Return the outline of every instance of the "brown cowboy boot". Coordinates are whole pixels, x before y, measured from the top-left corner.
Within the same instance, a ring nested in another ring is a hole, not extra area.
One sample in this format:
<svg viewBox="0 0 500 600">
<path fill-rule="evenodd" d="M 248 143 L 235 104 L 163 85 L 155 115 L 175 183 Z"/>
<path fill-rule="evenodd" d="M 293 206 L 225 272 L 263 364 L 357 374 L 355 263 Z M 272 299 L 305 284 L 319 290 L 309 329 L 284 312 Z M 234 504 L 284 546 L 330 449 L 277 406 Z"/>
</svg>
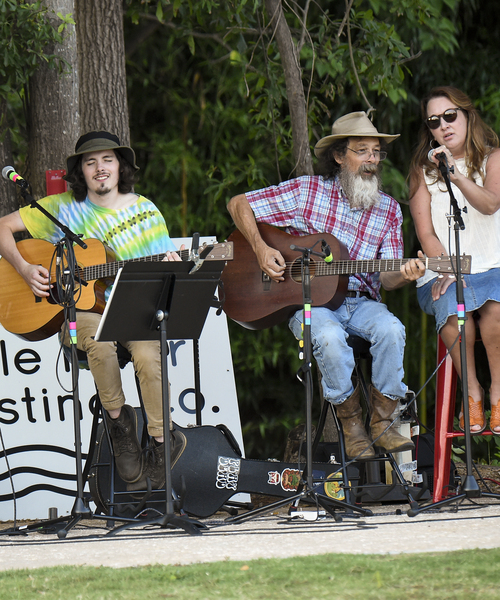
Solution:
<svg viewBox="0 0 500 600">
<path fill-rule="evenodd" d="M 346 455 L 349 459 L 356 458 L 360 461 L 372 459 L 376 454 L 372 446 L 372 443 L 366 431 L 362 418 L 362 410 L 360 404 L 360 391 L 358 385 L 352 395 L 341 404 L 335 407 L 337 415 L 341 422 L 343 431 Z"/>
<path fill-rule="evenodd" d="M 370 426 L 372 438 L 375 440 L 374 444 L 384 452 L 389 453 L 400 452 L 414 449 L 414 443 L 409 439 L 403 436 L 396 431 L 394 427 L 390 427 L 392 420 L 392 415 L 397 405 L 395 401 L 385 396 L 372 386 L 371 389 L 372 411 Z"/>
</svg>

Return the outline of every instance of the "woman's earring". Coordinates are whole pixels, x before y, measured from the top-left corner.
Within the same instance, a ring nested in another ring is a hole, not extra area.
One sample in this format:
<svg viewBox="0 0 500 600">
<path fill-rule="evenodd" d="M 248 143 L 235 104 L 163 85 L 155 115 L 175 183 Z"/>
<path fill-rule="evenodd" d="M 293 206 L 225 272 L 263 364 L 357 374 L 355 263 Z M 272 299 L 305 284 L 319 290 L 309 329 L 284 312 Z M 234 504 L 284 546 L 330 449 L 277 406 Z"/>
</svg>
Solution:
<svg viewBox="0 0 500 600">
<path fill-rule="evenodd" d="M 439 147 L 439 143 L 433 137 L 430 141 L 430 145 L 431 149 L 435 149 Z M 435 144 L 437 145 L 434 145 Z"/>
</svg>

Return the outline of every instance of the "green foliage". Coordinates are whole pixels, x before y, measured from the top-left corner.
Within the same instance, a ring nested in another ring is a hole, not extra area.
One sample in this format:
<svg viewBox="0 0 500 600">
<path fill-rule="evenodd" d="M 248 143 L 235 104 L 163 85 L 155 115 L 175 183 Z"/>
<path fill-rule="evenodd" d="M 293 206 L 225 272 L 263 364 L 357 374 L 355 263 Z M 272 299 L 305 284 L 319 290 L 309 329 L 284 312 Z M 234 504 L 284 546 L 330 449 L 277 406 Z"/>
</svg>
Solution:
<svg viewBox="0 0 500 600">
<path fill-rule="evenodd" d="M 64 31 L 67 26 L 74 23 L 70 15 L 57 14 L 59 23 L 57 27 L 49 20 L 49 12 L 40 0 L 33 3 L 25 3 L 16 1 L 4 0 L 0 5 L 0 104 L 7 105 L 7 109 L 12 116 L 12 104 L 16 102 L 14 96 L 19 96 L 24 99 L 26 94 L 25 90 L 30 77 L 38 69 L 41 62 L 47 63 L 51 68 L 55 68 L 60 72 L 68 66 L 66 62 L 55 54 L 47 52 L 48 48 L 53 49 L 54 44 L 61 43 Z M 14 122 L 8 124 L 12 129 L 15 136 L 19 126 Z M 2 129 L 5 124 L 6 112 L 0 116 Z"/>
<path fill-rule="evenodd" d="M 234 229 L 224 205 L 234 194 L 276 183 L 293 175 L 291 128 L 282 62 L 262 2 L 187 2 L 182 3 L 127 0 L 125 31 L 132 139 L 144 174 L 137 189 L 157 202 L 165 214 L 172 236 L 188 235 L 196 231 L 224 238 Z M 407 109 L 410 66 L 425 46 L 450 52 L 457 47 L 453 20 L 458 1 L 443 2 L 407 0 L 371 2 L 356 0 L 346 23 L 343 3 L 308 4 L 307 16 L 299 6 L 294 13 L 282 4 L 300 56 L 312 144 L 327 132 L 334 119 L 345 112 L 369 107 L 361 102 L 363 93 L 377 109 L 375 120 L 381 130 L 396 130 L 401 121 L 399 110 Z M 296 343 L 285 325 L 263 332 L 248 331 L 231 323 L 232 352 L 248 455 L 265 458 L 280 453 L 284 440 L 277 430 L 289 428 L 304 418 L 304 390 L 294 377 L 298 366 Z M 407 326 L 410 355 L 420 342 L 420 312 L 410 287 L 387 295 L 387 304 Z M 398 151 L 384 167 L 384 188 L 399 199 L 407 199 L 405 154 Z M 408 211 L 405 207 L 406 255 L 415 255 L 417 247 Z M 407 383 L 416 391 L 420 386 L 419 369 L 407 359 Z M 133 44 L 148 26 L 147 44 Z M 268 448 L 269 440 L 280 446 Z"/>
<path fill-rule="evenodd" d="M 471 449 L 473 462 L 477 464 L 496 465 L 500 465 L 500 436 L 494 435 L 474 435 L 471 437 L 472 443 Z M 452 449 L 452 459 L 456 462 L 465 462 L 465 438 L 457 438 L 454 442 Z M 458 431 L 458 417 L 454 417 L 454 428 Z M 488 424 L 491 411 L 486 410 L 485 413 Z"/>
<path fill-rule="evenodd" d="M 233 195 L 275 183 L 294 175 L 290 116 L 281 60 L 263 3 L 253 0 L 125 0 L 125 35 L 131 135 L 141 169 L 138 190 L 160 205 L 173 236 L 191 235 L 195 231 L 225 239 L 234 228 L 225 205 Z M 374 122 L 381 131 L 402 133 L 400 138 L 389 146 L 389 158 L 383 169 L 384 189 L 399 200 L 407 201 L 406 174 L 420 123 L 418 101 L 433 85 L 454 83 L 476 98 L 489 124 L 500 128 L 500 101 L 495 75 L 500 58 L 500 48 L 495 42 L 500 30 L 496 0 L 354 0 L 347 21 L 344 2 L 335 2 L 282 4 L 296 46 L 307 103 L 311 146 L 328 131 L 334 119 L 347 112 L 374 107 Z M 252 332 L 231 323 L 230 329 L 240 405 L 245 431 L 276 431 L 285 420 L 291 425 L 303 416 L 303 389 L 294 376 L 297 369 L 296 343 L 285 325 L 263 332 Z M 45 46 L 29 46 L 31 52 L 22 52 L 28 41 L 42 41 L 44 31 L 48 44 L 57 43 L 60 32 L 50 28 L 42 3 L 25 4 L 6 0 L 0 4 L 0 96 L 9 77 L 9 89 L 21 92 L 31 67 L 22 61 L 51 60 L 60 68 L 53 55 L 43 55 Z M 406 382 L 416 391 L 435 367 L 435 329 L 432 317 L 423 322 L 412 285 L 384 296 L 389 308 L 403 321 L 407 329 Z M 415 256 L 419 247 L 407 206 L 403 205 L 406 256 Z M 262 457 L 278 454 L 279 449 L 262 448 Z M 264 443 L 258 436 L 251 443 L 256 452 Z M 20 18 L 27 28 L 13 36 Z M 433 397 L 432 382 L 426 391 L 428 403 Z M 11 75 L 7 75 L 9 58 L 15 58 Z"/>
<path fill-rule="evenodd" d="M 40 0 L 34 3 L 19 3 L 15 1 L 5 0 L 0 6 L 0 95 L 4 95 L 14 92 L 20 93 L 29 78 L 37 69 L 42 60 L 62 71 L 65 65 L 64 61 L 55 55 L 46 53 L 47 46 L 62 42 L 62 35 L 66 26 L 74 23 L 70 16 L 64 16 L 58 12 L 60 23 L 56 29 L 48 20 L 48 10 L 42 4 Z"/>
</svg>

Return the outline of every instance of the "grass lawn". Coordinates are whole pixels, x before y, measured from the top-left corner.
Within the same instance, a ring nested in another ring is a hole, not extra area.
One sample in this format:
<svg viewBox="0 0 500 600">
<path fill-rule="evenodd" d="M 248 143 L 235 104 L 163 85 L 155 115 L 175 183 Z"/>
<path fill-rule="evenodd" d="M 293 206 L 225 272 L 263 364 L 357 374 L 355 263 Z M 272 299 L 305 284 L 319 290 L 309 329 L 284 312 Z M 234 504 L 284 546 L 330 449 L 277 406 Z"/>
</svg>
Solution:
<svg viewBox="0 0 500 600">
<path fill-rule="evenodd" d="M 64 599 L 79 600 L 143 600 L 169 598 L 196 600 L 207 599 L 312 600 L 320 598 L 335 600 L 370 599 L 393 600 L 468 600 L 479 597 L 483 600 L 500 598 L 500 549 L 459 551 L 443 553 L 385 555 L 359 555 L 337 554 L 281 559 L 266 559 L 244 562 L 229 561 L 179 566 L 154 565 L 146 567 L 116 569 L 100 567 L 60 567 L 25 570 L 0 571 L 0 600 L 16 600 L 43 598 L 50 600 Z"/>
</svg>

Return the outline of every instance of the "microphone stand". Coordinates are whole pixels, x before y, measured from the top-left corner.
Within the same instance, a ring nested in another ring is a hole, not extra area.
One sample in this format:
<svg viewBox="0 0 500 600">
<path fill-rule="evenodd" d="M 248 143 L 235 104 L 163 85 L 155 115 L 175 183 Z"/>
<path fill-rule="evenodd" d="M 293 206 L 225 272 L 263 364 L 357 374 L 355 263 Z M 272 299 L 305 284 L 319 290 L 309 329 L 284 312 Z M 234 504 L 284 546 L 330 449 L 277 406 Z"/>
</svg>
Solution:
<svg viewBox="0 0 500 600">
<path fill-rule="evenodd" d="M 352 517 L 361 515 L 366 516 L 373 516 L 373 512 L 369 509 L 327 496 L 323 489 L 325 480 L 314 480 L 313 473 L 312 411 L 313 389 L 312 370 L 311 313 L 312 300 L 311 295 L 311 256 L 317 256 L 326 261 L 332 256 L 326 242 L 321 253 L 309 248 L 291 245 L 290 250 L 302 253 L 301 264 L 303 303 L 303 337 L 299 343 L 301 350 L 302 365 L 297 373 L 297 377 L 305 387 L 306 393 L 306 465 L 302 473 L 300 484 L 295 495 L 226 519 L 225 523 L 238 523 L 292 504 L 298 506 L 301 500 L 314 502 L 319 512 L 320 505 L 337 522 L 342 522 L 342 516 L 335 512 L 336 507 L 344 510 L 346 515 Z M 336 473 L 342 471 L 345 488 L 345 498 L 348 499 L 349 484 L 345 462 L 341 450 L 342 464 Z"/>
<path fill-rule="evenodd" d="M 432 509 L 436 509 L 455 502 L 459 504 L 465 499 L 478 498 L 482 496 L 500 499 L 500 495 L 491 493 L 481 492 L 478 484 L 472 473 L 473 471 L 470 424 L 470 415 L 468 399 L 468 385 L 465 324 L 467 318 L 464 297 L 460 257 L 460 230 L 464 230 L 465 226 L 462 217 L 462 212 L 453 193 L 449 176 L 450 169 L 445 154 L 443 158 L 439 157 L 439 169 L 444 179 L 450 198 L 452 214 L 447 217 L 454 220 L 456 267 L 455 271 L 456 282 L 457 315 L 458 319 L 460 354 L 462 398 L 464 421 L 465 452 L 466 460 L 466 472 L 461 485 L 462 493 L 440 501 L 414 509 L 413 507 L 407 511 L 409 517 L 415 516 L 421 512 Z"/>
<path fill-rule="evenodd" d="M 74 283 L 77 277 L 81 285 L 88 285 L 77 276 L 77 266 L 73 248 L 74 242 L 86 250 L 87 244 L 81 239 L 81 235 L 76 234 L 39 204 L 28 192 L 27 186 L 22 186 L 21 195 L 32 207 L 37 209 L 59 227 L 64 235 L 58 243 L 56 252 L 62 257 L 65 247 L 68 255 L 68 263 L 61 276 L 63 282 L 68 310 L 67 323 L 69 328 L 70 338 L 73 405 L 74 434 L 75 444 L 76 478 L 77 487 L 75 501 L 71 513 L 72 518 L 67 527 L 58 530 L 57 534 L 60 539 L 65 538 L 69 530 L 81 519 L 90 517 L 92 513 L 84 498 L 84 489 L 82 461 L 80 416 L 79 381 L 79 371 L 77 351 L 76 306 L 74 299 L 75 292 Z M 57 261 L 56 272 L 64 263 Z"/>
<path fill-rule="evenodd" d="M 93 514 L 84 497 L 84 487 L 82 463 L 81 435 L 80 422 L 81 412 L 79 394 L 79 366 L 77 352 L 76 303 L 74 299 L 75 291 L 74 282 L 78 281 L 80 285 L 88 285 L 85 281 L 80 278 L 72 244 L 76 243 L 84 249 L 88 248 L 81 236 L 73 232 L 37 202 L 28 191 L 29 184 L 24 181 L 20 184 L 22 197 L 32 208 L 36 208 L 55 224 L 65 234 L 56 245 L 57 258 L 56 265 L 56 281 L 61 281 L 64 294 L 63 305 L 68 309 L 65 314 L 70 336 L 71 364 L 73 404 L 73 418 L 75 449 L 76 475 L 76 496 L 70 515 L 31 524 L 26 527 L 16 527 L 1 532 L 8 535 L 23 534 L 31 530 L 39 532 L 43 530 L 49 532 L 56 532 L 59 539 L 64 539 L 69 531 L 82 519 L 99 518 L 113 520 L 111 516 L 97 516 Z M 65 266 L 63 258 L 66 249 L 68 260 Z M 53 296 L 54 301 L 61 302 Z M 66 521 L 68 525 L 63 526 Z"/>
</svg>

